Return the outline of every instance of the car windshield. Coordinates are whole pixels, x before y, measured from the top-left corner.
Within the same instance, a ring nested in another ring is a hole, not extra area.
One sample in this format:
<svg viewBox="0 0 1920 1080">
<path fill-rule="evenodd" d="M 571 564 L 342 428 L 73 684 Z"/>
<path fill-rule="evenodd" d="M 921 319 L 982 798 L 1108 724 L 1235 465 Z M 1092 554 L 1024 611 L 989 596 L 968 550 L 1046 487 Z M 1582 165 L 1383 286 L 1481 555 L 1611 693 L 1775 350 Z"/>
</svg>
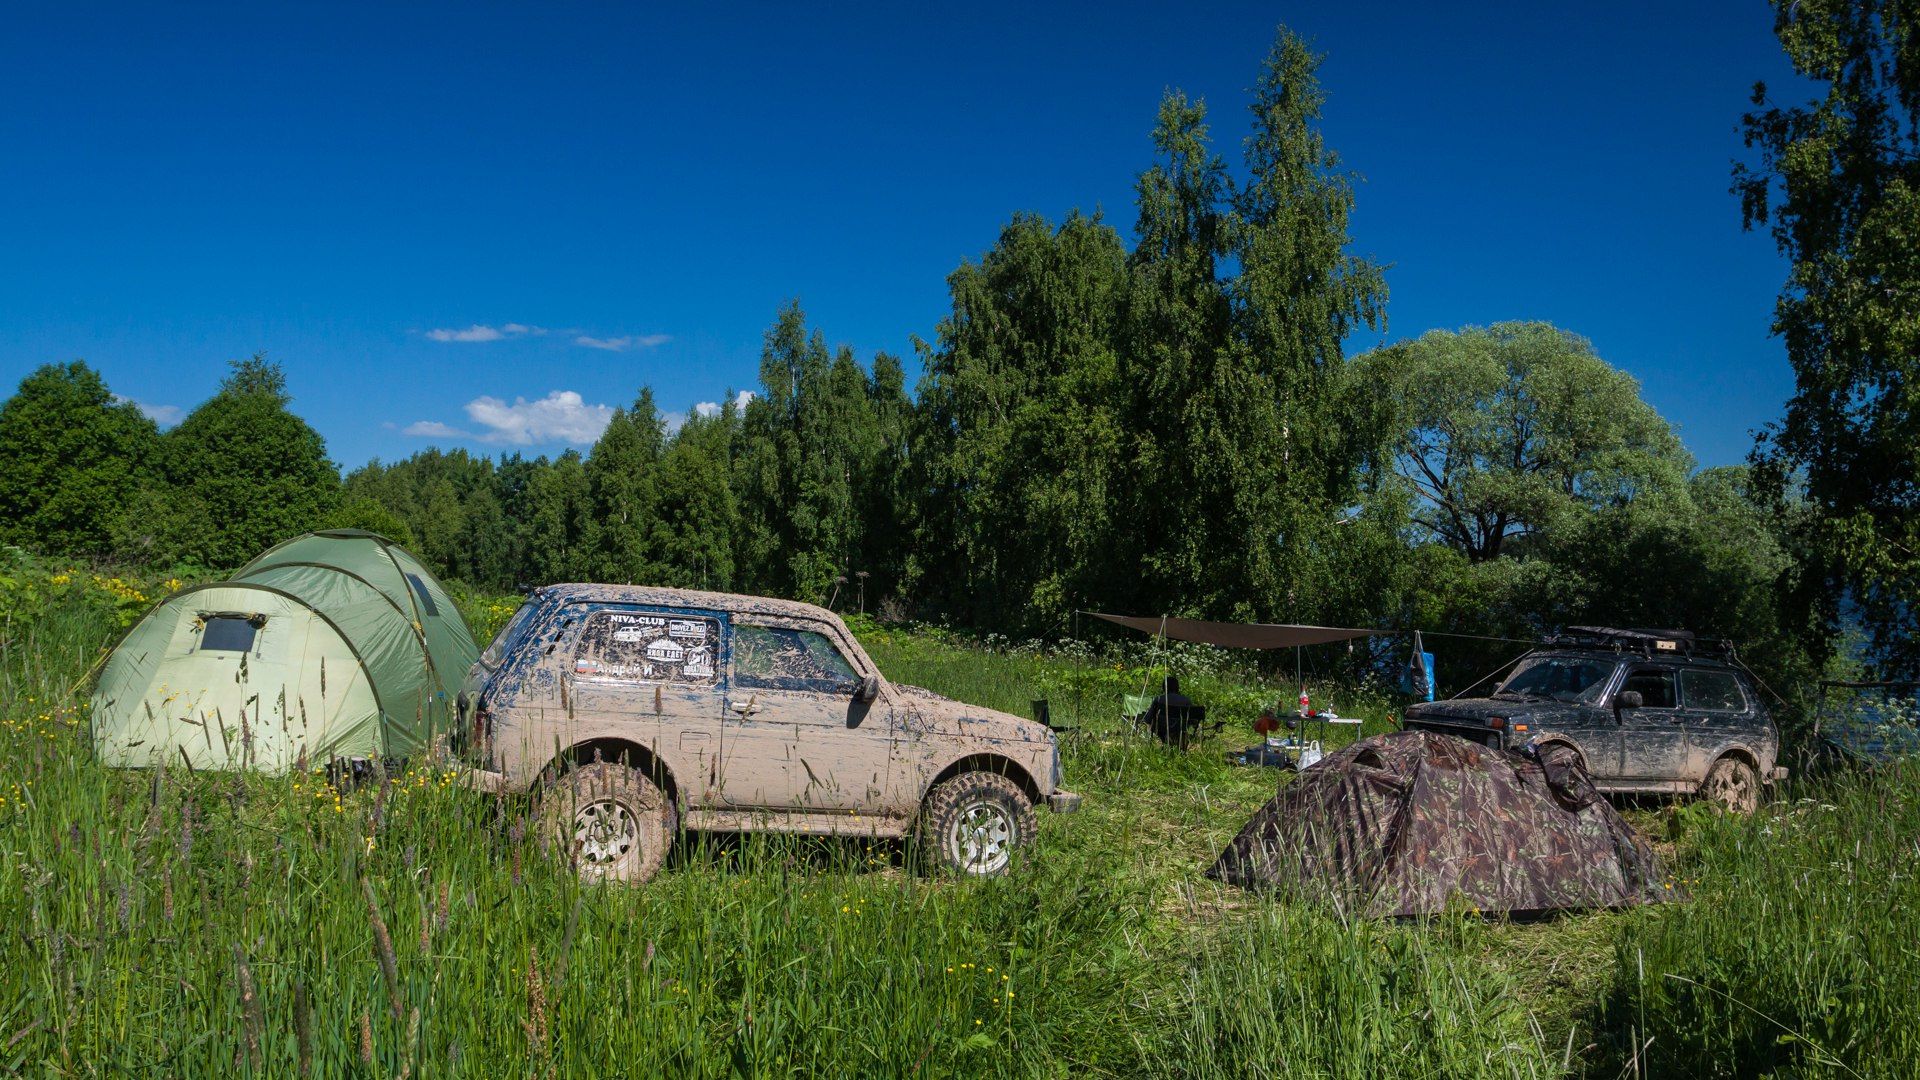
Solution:
<svg viewBox="0 0 1920 1080">
<path fill-rule="evenodd" d="M 1593 703 L 1602 691 L 1615 665 L 1612 661 L 1562 656 L 1526 658 L 1496 692 L 1495 696 L 1508 696 L 1549 699 L 1568 702 Z"/>
</svg>

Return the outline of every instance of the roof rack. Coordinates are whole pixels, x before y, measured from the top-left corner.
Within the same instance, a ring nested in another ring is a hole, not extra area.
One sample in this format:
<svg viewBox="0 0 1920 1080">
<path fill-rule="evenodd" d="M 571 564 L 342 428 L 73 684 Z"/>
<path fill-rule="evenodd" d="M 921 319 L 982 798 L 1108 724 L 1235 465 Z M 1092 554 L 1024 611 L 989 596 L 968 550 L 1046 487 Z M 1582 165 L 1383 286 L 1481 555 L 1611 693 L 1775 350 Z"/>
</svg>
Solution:
<svg viewBox="0 0 1920 1080">
<path fill-rule="evenodd" d="M 1649 656 L 1664 655 L 1691 656 L 1702 653 L 1717 653 L 1732 657 L 1735 648 L 1731 640 L 1719 639 L 1700 640 L 1692 631 L 1673 629 L 1622 628 L 1587 626 L 1569 626 L 1562 633 L 1548 636 L 1547 643 L 1553 646 L 1608 647 L 1618 652 L 1635 651 Z"/>
</svg>

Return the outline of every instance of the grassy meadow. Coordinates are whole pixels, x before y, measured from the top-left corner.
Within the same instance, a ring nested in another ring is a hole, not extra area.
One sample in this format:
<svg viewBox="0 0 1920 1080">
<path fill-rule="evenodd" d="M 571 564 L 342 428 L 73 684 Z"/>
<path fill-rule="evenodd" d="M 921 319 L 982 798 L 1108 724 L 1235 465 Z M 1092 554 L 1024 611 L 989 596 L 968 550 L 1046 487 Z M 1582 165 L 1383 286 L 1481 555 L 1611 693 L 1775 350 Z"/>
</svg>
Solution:
<svg viewBox="0 0 1920 1080">
<path fill-rule="evenodd" d="M 1121 728 L 1116 699 L 1149 677 L 1150 654 L 982 643 L 858 624 L 870 651 L 891 678 L 1023 715 L 1038 696 L 1079 729 L 1062 737 L 1068 785 L 1088 799 L 1080 815 L 1041 818 L 1041 840 L 1006 878 L 974 882 L 918 876 L 900 844 L 714 836 L 680 844 L 661 876 L 644 888 L 582 887 L 556 863 L 522 802 L 466 792 L 449 772 L 424 767 L 345 793 L 310 775 L 275 778 L 101 769 L 88 754 L 84 677 L 123 625 L 172 584 L 44 573 L 21 562 L 0 577 L 0 1073 L 37 1076 L 1304 1077 L 1908 1077 L 1920 1071 L 1920 775 L 1803 783 L 1748 821 L 1648 804 L 1629 815 L 1661 842 L 1683 903 L 1517 925 L 1456 913 L 1417 924 L 1352 921 L 1215 885 L 1201 871 L 1281 779 L 1276 771 L 1229 767 L 1221 751 L 1247 744 L 1256 703 L 1284 694 L 1198 649 L 1176 658 L 1193 695 L 1236 717 L 1222 735 L 1183 755 Z M 1375 691 L 1334 691 L 1333 703 L 1381 730 L 1393 702 Z M 511 608 L 497 598 L 462 599 L 482 638 Z"/>
</svg>

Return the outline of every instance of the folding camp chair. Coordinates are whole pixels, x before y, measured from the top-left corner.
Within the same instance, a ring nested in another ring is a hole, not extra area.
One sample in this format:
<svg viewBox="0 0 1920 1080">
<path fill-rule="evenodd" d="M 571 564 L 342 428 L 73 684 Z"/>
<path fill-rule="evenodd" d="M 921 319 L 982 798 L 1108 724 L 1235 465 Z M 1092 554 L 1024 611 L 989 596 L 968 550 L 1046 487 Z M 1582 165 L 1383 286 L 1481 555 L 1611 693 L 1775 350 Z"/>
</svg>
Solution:
<svg viewBox="0 0 1920 1080">
<path fill-rule="evenodd" d="M 1174 706 L 1166 710 L 1163 718 L 1160 722 L 1149 725 L 1149 715 L 1155 698 L 1147 695 L 1122 695 L 1123 719 L 1133 724 L 1145 727 L 1158 739 L 1170 745 L 1185 748 L 1200 734 L 1203 728 L 1217 732 L 1224 724 L 1224 720 L 1214 720 L 1208 729 L 1207 708 L 1201 705 Z"/>
</svg>

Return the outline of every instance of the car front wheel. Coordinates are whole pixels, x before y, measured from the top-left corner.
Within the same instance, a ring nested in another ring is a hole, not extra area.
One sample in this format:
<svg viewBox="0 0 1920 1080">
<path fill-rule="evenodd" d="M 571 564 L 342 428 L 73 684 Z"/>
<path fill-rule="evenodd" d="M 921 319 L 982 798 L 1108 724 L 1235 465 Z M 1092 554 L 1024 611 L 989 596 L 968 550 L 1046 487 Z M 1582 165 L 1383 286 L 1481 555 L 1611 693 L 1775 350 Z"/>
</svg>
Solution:
<svg viewBox="0 0 1920 1080">
<path fill-rule="evenodd" d="M 1730 812 L 1740 814 L 1752 813 L 1758 807 L 1759 795 L 1758 777 L 1753 767 L 1739 758 L 1723 757 L 1714 763 L 1701 785 L 1699 792 L 1701 796 L 1719 803 Z"/>
<path fill-rule="evenodd" d="M 582 879 L 640 884 L 659 871 L 676 830 L 676 815 L 670 800 L 644 772 L 616 762 L 594 762 L 553 778 L 539 798 L 542 826 L 562 856 L 568 859 Z"/>
<path fill-rule="evenodd" d="M 919 845 L 931 865 L 939 869 L 983 876 L 1002 874 L 1010 864 L 1013 850 L 1031 841 L 1038 829 L 1032 804 L 1020 787 L 1003 775 L 986 772 L 969 772 L 950 778 L 935 787 L 926 800 L 919 828 Z"/>
</svg>

